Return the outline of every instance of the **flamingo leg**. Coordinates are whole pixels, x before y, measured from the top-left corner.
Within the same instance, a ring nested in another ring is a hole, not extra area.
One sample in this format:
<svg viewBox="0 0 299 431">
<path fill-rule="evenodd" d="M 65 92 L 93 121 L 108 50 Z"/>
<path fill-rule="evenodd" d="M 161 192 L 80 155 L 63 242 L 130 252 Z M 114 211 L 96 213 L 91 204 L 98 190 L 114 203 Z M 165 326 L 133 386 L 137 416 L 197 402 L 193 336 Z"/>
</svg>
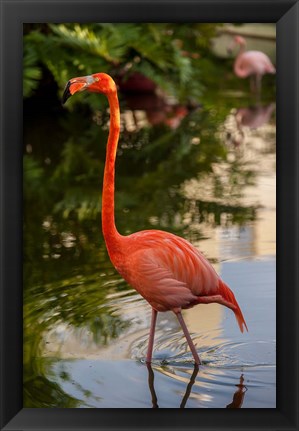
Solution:
<svg viewBox="0 0 299 431">
<path fill-rule="evenodd" d="M 201 363 L 201 362 L 195 347 L 193 343 L 188 330 L 181 313 L 180 311 L 174 313 L 176 314 L 176 315 L 182 328 L 187 341 L 194 358 L 195 362 L 195 364 L 200 365 Z"/>
<path fill-rule="evenodd" d="M 146 363 L 151 363 L 152 358 L 152 354 L 154 341 L 155 328 L 156 324 L 157 314 L 158 312 L 154 309 L 152 308 L 151 324 L 149 338 L 147 354 L 146 359 Z"/>
<path fill-rule="evenodd" d="M 259 100 L 261 93 L 261 87 L 262 75 L 258 75 L 257 73 L 256 78 L 256 91 L 257 97 Z"/>
<path fill-rule="evenodd" d="M 255 94 L 256 92 L 256 77 L 255 79 L 254 75 L 250 75 L 250 87 L 251 93 Z"/>
</svg>

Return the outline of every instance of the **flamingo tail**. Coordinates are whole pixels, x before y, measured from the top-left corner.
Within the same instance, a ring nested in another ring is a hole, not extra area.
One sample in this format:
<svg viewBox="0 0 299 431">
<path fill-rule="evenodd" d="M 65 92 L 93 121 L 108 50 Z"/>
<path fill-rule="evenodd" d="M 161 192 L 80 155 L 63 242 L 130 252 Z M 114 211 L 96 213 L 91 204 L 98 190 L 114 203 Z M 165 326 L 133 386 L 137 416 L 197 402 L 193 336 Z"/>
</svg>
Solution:
<svg viewBox="0 0 299 431">
<path fill-rule="evenodd" d="M 237 322 L 242 333 L 244 332 L 244 326 L 248 332 L 248 329 L 244 318 L 241 310 L 235 298 L 234 294 L 228 286 L 221 280 L 219 280 L 219 292 L 220 294 L 223 298 L 226 303 L 225 305 L 232 309 L 234 311 Z"/>
</svg>

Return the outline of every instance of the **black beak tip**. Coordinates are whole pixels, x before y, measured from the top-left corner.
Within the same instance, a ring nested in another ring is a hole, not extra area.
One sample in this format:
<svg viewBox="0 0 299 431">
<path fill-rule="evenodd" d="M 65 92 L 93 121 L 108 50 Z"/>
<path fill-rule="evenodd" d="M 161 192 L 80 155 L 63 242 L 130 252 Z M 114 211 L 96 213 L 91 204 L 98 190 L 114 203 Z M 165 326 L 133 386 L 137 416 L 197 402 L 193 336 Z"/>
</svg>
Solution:
<svg viewBox="0 0 299 431">
<path fill-rule="evenodd" d="M 69 81 L 66 85 L 62 98 L 62 104 L 64 105 L 70 96 L 71 96 L 70 89 L 71 82 Z"/>
</svg>

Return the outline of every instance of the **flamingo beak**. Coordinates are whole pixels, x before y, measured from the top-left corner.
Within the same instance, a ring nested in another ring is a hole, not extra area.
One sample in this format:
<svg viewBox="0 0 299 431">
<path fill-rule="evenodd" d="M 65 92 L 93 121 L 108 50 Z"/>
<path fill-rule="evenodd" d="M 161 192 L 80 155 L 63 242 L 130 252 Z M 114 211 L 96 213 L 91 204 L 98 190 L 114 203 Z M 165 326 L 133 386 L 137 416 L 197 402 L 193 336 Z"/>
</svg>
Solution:
<svg viewBox="0 0 299 431">
<path fill-rule="evenodd" d="M 62 98 L 62 104 L 65 104 L 68 98 L 72 95 L 70 91 L 71 82 L 69 81 L 68 81 L 65 87 L 64 92 Z"/>
<path fill-rule="evenodd" d="M 64 92 L 62 98 L 62 104 L 65 104 L 69 97 L 70 97 L 77 92 L 82 91 L 87 88 L 90 83 L 91 83 L 89 77 L 82 77 L 78 78 L 74 78 L 68 81 L 65 87 Z"/>
</svg>

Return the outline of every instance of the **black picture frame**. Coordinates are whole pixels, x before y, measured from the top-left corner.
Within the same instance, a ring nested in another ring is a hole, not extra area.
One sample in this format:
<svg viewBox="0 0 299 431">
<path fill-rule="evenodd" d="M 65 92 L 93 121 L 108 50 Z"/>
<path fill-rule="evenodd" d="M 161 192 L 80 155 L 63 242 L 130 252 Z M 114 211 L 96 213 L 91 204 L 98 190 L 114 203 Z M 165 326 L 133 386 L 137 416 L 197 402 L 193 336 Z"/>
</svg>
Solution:
<svg viewBox="0 0 299 431">
<path fill-rule="evenodd" d="M 298 67 L 299 37 L 298 26 L 299 6 L 296 0 L 246 0 L 144 1 L 80 1 L 65 0 L 57 1 L 1 0 L 1 160 L 1 322 L 1 430 L 87 430 L 91 429 L 114 430 L 144 429 L 148 430 L 223 429 L 253 429 L 298 430 L 298 267 L 298 124 Z M 50 409 L 24 409 L 22 403 L 22 171 L 22 58 L 23 22 L 73 22 L 275 22 L 277 26 L 277 231 L 277 336 L 278 340 L 277 361 L 277 409 L 241 409 L 232 411 L 228 409 L 189 409 L 182 412 L 178 409 Z"/>
</svg>

